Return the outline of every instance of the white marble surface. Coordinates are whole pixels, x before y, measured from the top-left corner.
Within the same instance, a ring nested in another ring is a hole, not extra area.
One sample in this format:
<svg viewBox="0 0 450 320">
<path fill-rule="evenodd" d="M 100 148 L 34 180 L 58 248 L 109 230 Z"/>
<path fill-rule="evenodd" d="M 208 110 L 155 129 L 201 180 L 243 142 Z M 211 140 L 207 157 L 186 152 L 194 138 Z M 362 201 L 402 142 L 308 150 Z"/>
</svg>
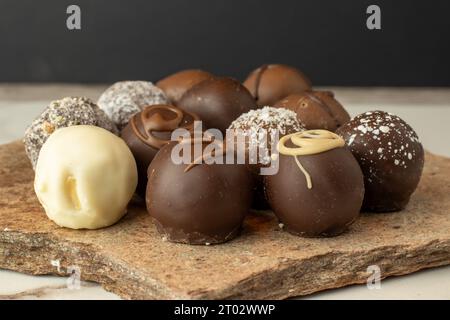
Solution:
<svg viewBox="0 0 450 320">
<path fill-rule="evenodd" d="M 450 127 L 448 123 L 450 119 L 450 88 L 431 89 L 409 88 L 400 89 L 390 88 L 329 88 L 336 92 L 336 97 L 342 102 L 352 116 L 365 111 L 379 109 L 395 113 L 407 121 L 417 132 L 426 149 L 437 154 L 450 156 Z M 0 143 L 6 143 L 20 138 L 28 124 L 43 110 L 50 100 L 70 95 L 84 95 L 96 99 L 105 87 L 101 85 L 92 86 L 72 85 L 10 85 L 0 84 Z M 450 299 L 450 266 L 417 272 L 414 274 L 382 280 L 380 289 L 369 290 L 365 285 L 358 285 L 322 292 L 304 298 L 307 299 Z M 4 270 L 0 270 L 0 299 L 118 299 L 119 297 L 102 289 L 98 284 L 83 282 L 80 289 L 67 289 L 67 278 L 48 276 L 32 276 Z"/>
</svg>

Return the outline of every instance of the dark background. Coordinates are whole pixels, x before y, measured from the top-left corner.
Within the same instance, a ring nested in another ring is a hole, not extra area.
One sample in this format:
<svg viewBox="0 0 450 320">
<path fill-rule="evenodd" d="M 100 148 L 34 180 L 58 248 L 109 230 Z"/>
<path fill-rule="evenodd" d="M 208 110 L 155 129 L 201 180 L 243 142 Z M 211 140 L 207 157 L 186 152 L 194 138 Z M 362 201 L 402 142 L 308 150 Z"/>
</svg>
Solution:
<svg viewBox="0 0 450 320">
<path fill-rule="evenodd" d="M 205 69 L 217 74 L 234 76 L 242 80 L 250 70 L 264 63 L 284 63 L 300 67 L 317 85 L 450 86 L 450 0 L 396 0 L 376 1 L 354 0 L 277 1 L 249 0 L 164 0 L 131 1 L 99 0 L 56 0 L 52 1 L 32 0 L 0 0 L 0 82 L 112 82 L 125 79 L 136 80 L 146 79 L 154 81 L 179 69 L 196 67 Z M 66 7 L 71 4 L 78 4 L 82 11 L 82 30 L 70 31 L 66 28 Z M 382 30 L 369 31 L 366 27 L 366 7 L 374 3 L 381 7 Z"/>
</svg>

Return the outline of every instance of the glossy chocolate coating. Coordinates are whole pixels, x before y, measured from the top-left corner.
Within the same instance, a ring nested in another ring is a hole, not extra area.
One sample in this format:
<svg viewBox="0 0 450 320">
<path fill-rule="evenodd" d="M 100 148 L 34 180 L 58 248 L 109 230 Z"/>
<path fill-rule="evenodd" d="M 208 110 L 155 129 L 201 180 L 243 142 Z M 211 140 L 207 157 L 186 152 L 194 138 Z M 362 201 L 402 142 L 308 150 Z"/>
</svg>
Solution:
<svg viewBox="0 0 450 320">
<path fill-rule="evenodd" d="M 215 78 L 203 81 L 193 87 L 183 95 L 178 104 L 179 107 L 186 111 L 198 114 L 202 120 L 205 127 L 218 129 L 224 133 L 233 120 L 234 120 L 243 113 L 247 112 L 257 107 L 254 99 L 247 89 L 234 79 L 221 77 Z"/>
<path fill-rule="evenodd" d="M 287 231 L 296 235 L 307 237 L 334 236 L 342 233 L 358 217 L 363 199 L 364 193 L 363 175 L 357 162 L 349 150 L 345 146 L 313 155 L 296 156 L 305 169 L 310 175 L 312 180 L 312 188 L 308 189 L 304 175 L 297 164 L 294 156 L 280 154 L 279 170 L 277 174 L 264 177 L 267 198 L 271 207 L 284 226 Z"/>
<path fill-rule="evenodd" d="M 331 131 L 335 131 L 339 127 L 350 120 L 350 116 L 341 104 L 334 98 L 334 94 L 329 91 L 305 91 L 301 93 L 292 94 L 275 103 L 274 107 L 282 107 L 296 112 L 298 121 L 305 126 L 307 130 L 314 129 L 323 129 Z"/>
<path fill-rule="evenodd" d="M 134 115 L 130 120 L 126 127 L 122 130 L 121 135 L 133 154 L 137 164 L 139 177 L 138 182 L 137 193 L 144 197 L 147 183 L 147 168 L 160 148 L 170 142 L 171 134 L 175 129 L 182 128 L 193 130 L 194 121 L 199 119 L 197 115 L 186 112 L 176 107 L 168 105 L 154 105 L 145 108 L 140 112 Z"/>
<path fill-rule="evenodd" d="M 251 72 L 243 84 L 251 93 L 255 98 L 258 106 L 273 106 L 275 102 L 293 93 L 299 93 L 311 89 L 311 81 L 299 70 L 290 66 L 278 64 L 272 64 L 268 65 L 264 65 Z"/>
<path fill-rule="evenodd" d="M 202 70 L 194 69 L 187 70 L 183 70 L 168 76 L 162 79 L 156 83 L 156 86 L 163 90 L 168 98 L 170 99 L 171 103 L 176 105 L 185 92 L 187 91 L 195 85 L 205 80 L 210 79 L 215 76 L 210 73 Z"/>
<path fill-rule="evenodd" d="M 212 244 L 224 242 L 232 239 L 238 234 L 245 215 L 249 212 L 252 196 L 252 182 L 251 177 L 244 165 L 212 164 L 198 164 L 191 167 L 185 164 L 174 164 L 171 158 L 172 149 L 177 146 L 178 142 L 171 142 L 160 150 L 148 168 L 148 181 L 146 197 L 147 211 L 154 218 L 159 231 L 170 241 L 194 244 Z M 192 150 L 195 144 L 191 144 Z"/>
<path fill-rule="evenodd" d="M 263 108 L 252 110 L 247 113 L 243 114 L 234 121 L 232 123 L 229 128 L 235 130 L 235 134 L 238 133 L 244 135 L 246 143 L 256 145 L 260 148 L 267 148 L 267 154 L 261 158 L 257 153 L 256 159 L 252 159 L 255 164 L 249 164 L 249 157 L 247 157 L 247 165 L 254 178 L 255 184 L 255 192 L 252 207 L 259 210 L 269 209 L 269 205 L 265 199 L 264 193 L 263 180 L 259 170 L 263 166 L 269 166 L 271 161 L 272 147 L 271 130 L 278 130 L 279 137 L 306 129 L 300 125 L 294 112 L 282 108 L 264 107 Z M 258 133 L 263 132 L 267 133 L 268 141 L 265 143 L 260 143 Z"/>
<path fill-rule="evenodd" d="M 335 132 L 343 137 L 355 157 L 358 161 L 364 174 L 366 191 L 362 210 L 377 212 L 397 211 L 403 209 L 409 201 L 411 195 L 417 187 L 422 173 L 424 162 L 424 150 L 415 132 L 407 123 L 397 116 L 381 111 L 371 111 L 359 115 L 340 128 Z"/>
</svg>

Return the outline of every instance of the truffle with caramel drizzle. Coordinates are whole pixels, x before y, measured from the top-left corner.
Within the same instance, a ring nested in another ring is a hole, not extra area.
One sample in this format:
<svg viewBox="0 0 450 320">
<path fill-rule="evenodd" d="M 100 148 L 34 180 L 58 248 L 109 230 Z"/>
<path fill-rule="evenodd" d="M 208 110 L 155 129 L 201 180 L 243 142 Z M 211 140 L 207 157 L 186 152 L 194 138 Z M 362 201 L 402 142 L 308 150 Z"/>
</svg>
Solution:
<svg viewBox="0 0 450 320">
<path fill-rule="evenodd" d="M 308 131 L 299 132 L 287 135 L 280 139 L 277 148 L 279 153 L 284 155 L 293 156 L 296 163 L 305 176 L 308 189 L 312 189 L 312 182 L 310 174 L 305 169 L 296 156 L 317 154 L 336 148 L 343 147 L 345 144 L 344 140 L 339 136 L 327 130 L 306 130 Z M 289 147 L 285 145 L 289 141 L 296 147 Z"/>
</svg>

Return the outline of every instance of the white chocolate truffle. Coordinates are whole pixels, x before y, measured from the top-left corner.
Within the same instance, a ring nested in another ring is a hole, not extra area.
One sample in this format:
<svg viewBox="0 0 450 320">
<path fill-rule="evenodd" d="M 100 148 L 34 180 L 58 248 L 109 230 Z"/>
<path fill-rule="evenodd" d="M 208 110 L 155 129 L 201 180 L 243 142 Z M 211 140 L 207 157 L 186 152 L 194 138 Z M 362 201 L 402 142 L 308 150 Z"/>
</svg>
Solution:
<svg viewBox="0 0 450 320">
<path fill-rule="evenodd" d="M 137 185 L 137 168 L 133 155 L 123 140 L 106 130 L 99 127 L 86 125 L 81 125 L 58 129 L 47 139 L 42 148 L 36 165 L 34 187 L 36 194 L 48 217 L 60 226 L 75 229 L 95 229 L 109 226 L 115 223 L 126 213 L 127 205 L 132 197 Z"/>
</svg>

